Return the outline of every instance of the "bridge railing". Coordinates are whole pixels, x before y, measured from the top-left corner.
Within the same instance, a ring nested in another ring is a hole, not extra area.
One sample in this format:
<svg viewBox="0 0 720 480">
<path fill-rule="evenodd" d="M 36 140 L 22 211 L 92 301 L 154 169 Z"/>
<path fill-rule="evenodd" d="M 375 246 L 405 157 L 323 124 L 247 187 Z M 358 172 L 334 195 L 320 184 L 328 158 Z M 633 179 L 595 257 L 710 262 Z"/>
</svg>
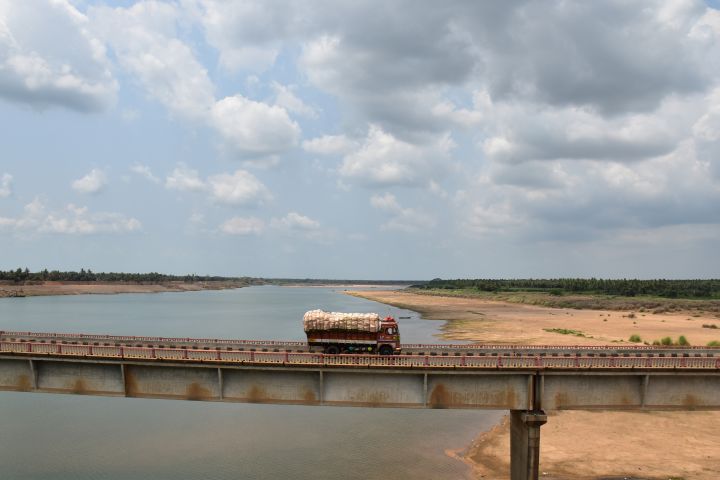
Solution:
<svg viewBox="0 0 720 480">
<path fill-rule="evenodd" d="M 135 343 L 133 342 L 167 343 L 171 344 L 176 343 L 217 344 L 247 345 L 250 346 L 269 346 L 273 345 L 282 346 L 306 346 L 306 342 L 297 341 L 257 340 L 223 339 L 180 337 L 129 336 L 94 334 L 68 333 L 30 332 L 6 331 L 1 331 L 0 333 L 3 337 L 37 339 L 78 340 Z"/>
<path fill-rule="evenodd" d="M 167 348 L 91 345 L 27 342 L 0 342 L 0 352 L 38 355 L 118 359 L 137 359 L 161 361 L 206 362 L 297 366 L 308 365 L 335 367 L 419 368 L 496 369 L 510 370 L 517 369 L 678 369 L 703 369 L 720 370 L 720 357 L 615 357 L 579 356 L 567 357 L 531 356 L 514 357 L 457 355 L 450 356 L 414 355 L 383 356 L 377 355 L 331 355 L 312 353 L 233 351 L 214 349 Z"/>
<path fill-rule="evenodd" d="M 48 340 L 52 340 L 69 342 L 74 341 L 89 342 L 122 343 L 130 344 L 140 342 L 164 345 L 185 344 L 206 344 L 233 345 L 253 347 L 306 347 L 308 343 L 301 341 L 223 339 L 180 337 L 128 336 L 70 333 L 0 331 L 0 335 L 4 338 L 12 338 L 16 341 L 27 339 L 42 342 Z M 604 351 L 613 350 L 613 346 L 603 345 L 551 345 L 479 344 L 402 344 L 403 348 L 411 350 L 460 351 L 532 351 L 536 350 L 551 351 L 565 351 L 569 350 L 584 351 Z M 625 351 L 651 351 L 656 350 L 656 346 L 642 345 L 621 345 L 616 348 Z M 680 347 L 662 346 L 666 351 L 675 349 L 687 351 L 698 350 L 707 350 L 712 347 L 694 346 L 684 346 Z"/>
</svg>

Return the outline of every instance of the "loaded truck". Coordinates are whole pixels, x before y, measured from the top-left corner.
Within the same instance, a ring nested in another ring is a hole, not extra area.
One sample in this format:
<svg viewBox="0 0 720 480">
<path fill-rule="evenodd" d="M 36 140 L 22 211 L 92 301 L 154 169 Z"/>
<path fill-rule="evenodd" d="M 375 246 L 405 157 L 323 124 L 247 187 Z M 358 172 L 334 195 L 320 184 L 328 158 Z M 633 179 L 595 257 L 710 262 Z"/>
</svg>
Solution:
<svg viewBox="0 0 720 480">
<path fill-rule="evenodd" d="M 392 355 L 401 352 L 399 329 L 398 325 L 394 318 L 389 316 L 384 318 L 375 313 L 352 313 L 326 312 L 322 310 L 312 310 L 305 313 L 303 320 L 305 333 L 310 347 L 321 347 L 326 354 L 353 353 L 377 353 L 381 355 Z"/>
</svg>

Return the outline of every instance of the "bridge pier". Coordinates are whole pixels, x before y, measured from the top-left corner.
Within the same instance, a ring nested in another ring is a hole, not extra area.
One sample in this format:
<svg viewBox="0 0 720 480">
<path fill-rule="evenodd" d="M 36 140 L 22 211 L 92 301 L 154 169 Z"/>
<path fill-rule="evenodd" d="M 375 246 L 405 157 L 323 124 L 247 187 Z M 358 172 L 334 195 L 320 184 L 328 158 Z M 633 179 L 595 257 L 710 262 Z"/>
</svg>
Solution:
<svg viewBox="0 0 720 480">
<path fill-rule="evenodd" d="M 538 480 L 539 474 L 540 428 L 547 422 L 547 416 L 543 410 L 510 410 L 511 422 L 510 426 L 511 480 Z"/>
</svg>

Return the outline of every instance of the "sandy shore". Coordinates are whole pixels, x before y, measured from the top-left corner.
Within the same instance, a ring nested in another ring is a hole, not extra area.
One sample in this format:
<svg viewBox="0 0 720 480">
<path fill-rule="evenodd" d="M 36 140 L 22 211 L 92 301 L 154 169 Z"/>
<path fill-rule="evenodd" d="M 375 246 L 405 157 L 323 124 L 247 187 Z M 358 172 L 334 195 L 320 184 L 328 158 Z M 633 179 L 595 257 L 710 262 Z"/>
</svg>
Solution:
<svg viewBox="0 0 720 480">
<path fill-rule="evenodd" d="M 720 476 L 720 412 L 610 412 L 562 411 L 549 413 L 548 423 L 541 430 L 541 478 L 556 480 L 647 479 L 717 480 Z M 626 343 L 630 335 L 635 334 L 650 340 L 669 336 L 674 339 L 684 334 L 694 345 L 720 339 L 720 330 L 702 328 L 703 324 L 720 324 L 717 316 L 692 313 L 661 314 L 594 310 L 558 309 L 515 304 L 480 299 L 419 295 L 403 291 L 349 292 L 357 296 L 419 312 L 427 319 L 449 320 L 443 328 L 443 336 L 449 339 L 474 341 L 480 343 L 545 344 L 609 344 Z M 468 449 L 465 458 L 472 466 L 478 479 L 507 479 L 509 475 L 509 428 L 507 420 L 478 436 Z M 559 328 L 581 332 L 582 336 L 547 331 Z"/>
<path fill-rule="evenodd" d="M 245 285 L 239 283 L 231 282 L 198 282 L 194 283 L 176 282 L 167 282 L 160 284 L 119 283 L 100 283 L 92 282 L 86 283 L 64 282 L 42 282 L 42 283 L 22 285 L 0 284 L 0 297 L 48 296 L 57 295 L 100 294 L 145 293 L 177 292 L 239 288 Z"/>
<path fill-rule="evenodd" d="M 668 336 L 675 340 L 683 334 L 693 345 L 705 345 L 711 341 L 720 340 L 720 319 L 712 314 L 700 314 L 696 312 L 657 313 L 645 312 L 625 312 L 614 310 L 587 310 L 552 308 L 472 298 L 420 295 L 401 290 L 389 291 L 355 291 L 350 294 L 422 313 L 426 319 L 449 320 L 442 329 L 444 338 L 455 340 L 465 340 L 480 343 L 569 345 L 627 343 L 631 335 L 639 335 L 642 340 L 650 342 Z M 575 331 L 573 333 L 556 333 L 562 329 Z M 703 325 L 716 325 L 716 329 L 703 327 Z"/>
</svg>

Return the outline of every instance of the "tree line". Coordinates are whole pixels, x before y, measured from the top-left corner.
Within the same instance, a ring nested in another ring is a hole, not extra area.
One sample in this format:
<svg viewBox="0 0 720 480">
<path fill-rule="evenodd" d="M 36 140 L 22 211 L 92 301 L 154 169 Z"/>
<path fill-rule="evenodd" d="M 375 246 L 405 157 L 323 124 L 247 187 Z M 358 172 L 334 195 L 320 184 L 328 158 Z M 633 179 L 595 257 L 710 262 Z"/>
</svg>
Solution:
<svg viewBox="0 0 720 480">
<path fill-rule="evenodd" d="M 99 282 L 159 283 L 168 282 L 183 282 L 187 283 L 223 281 L 244 281 L 251 283 L 251 279 L 247 277 L 231 277 L 189 274 L 190 275 L 171 275 L 154 272 L 146 273 L 94 272 L 90 269 L 77 271 L 44 270 L 32 273 L 28 268 L 18 268 L 14 270 L 0 271 L 0 281 L 9 281 L 15 283 L 21 283 L 37 281 Z"/>
<path fill-rule="evenodd" d="M 423 284 L 413 285 L 412 288 L 424 289 L 473 290 L 488 292 L 535 291 L 553 294 L 576 293 L 603 294 L 621 296 L 657 296 L 671 298 L 720 298 L 720 279 L 700 279 L 678 280 L 659 279 L 649 280 L 627 279 L 568 278 L 548 279 L 463 279 L 445 280 L 437 278 Z"/>
</svg>

